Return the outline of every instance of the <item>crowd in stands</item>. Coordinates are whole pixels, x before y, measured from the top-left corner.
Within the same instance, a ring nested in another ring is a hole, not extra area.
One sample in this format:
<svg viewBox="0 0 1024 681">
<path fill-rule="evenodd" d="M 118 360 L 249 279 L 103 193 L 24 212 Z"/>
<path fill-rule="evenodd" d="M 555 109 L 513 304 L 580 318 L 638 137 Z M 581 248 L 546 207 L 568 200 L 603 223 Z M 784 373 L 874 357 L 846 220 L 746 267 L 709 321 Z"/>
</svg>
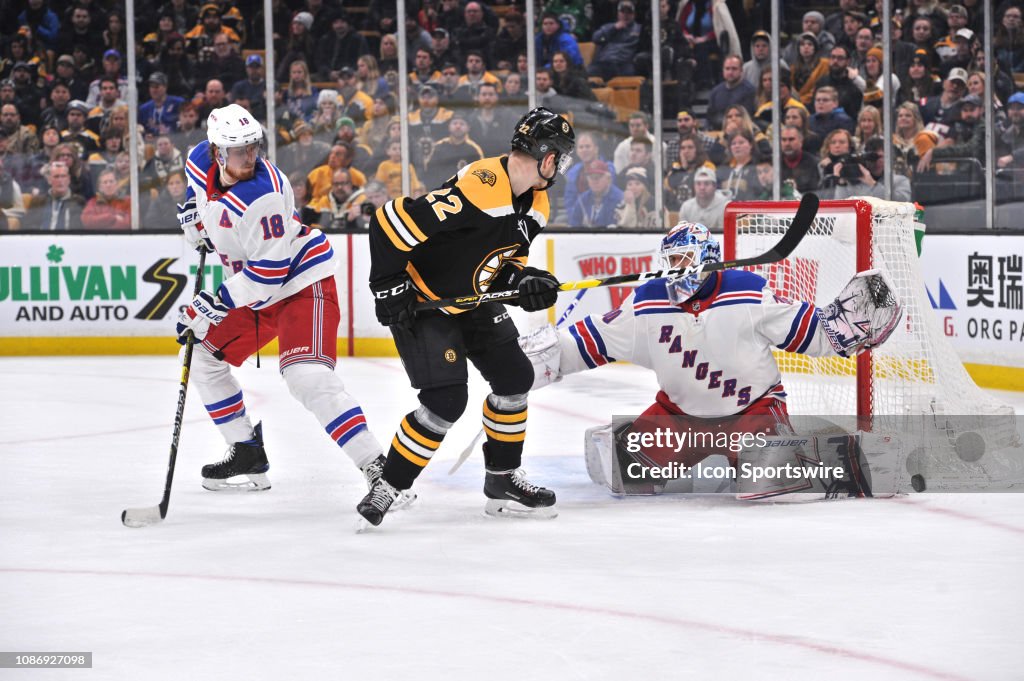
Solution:
<svg viewBox="0 0 1024 681">
<path fill-rule="evenodd" d="M 266 122 L 266 53 L 274 50 L 275 159 L 290 181 L 304 221 L 330 230 L 365 229 L 373 210 L 402 193 L 402 172 L 407 166 L 414 196 L 431 191 L 472 160 L 506 152 L 514 123 L 526 108 L 529 74 L 523 5 L 475 0 L 409 0 L 404 47 L 399 49 L 395 0 L 274 0 L 272 45 L 264 45 L 263 2 L 171 0 L 137 6 L 135 26 L 126 26 L 122 3 L 105 0 L 15 0 L 0 7 L 0 230 L 130 230 L 131 148 L 138 150 L 140 229 L 176 229 L 175 206 L 185 193 L 184 160 L 189 149 L 203 139 L 209 111 L 235 101 Z M 575 163 L 553 191 L 552 224 L 576 227 L 661 228 L 676 215 L 719 227 L 725 202 L 772 197 L 771 124 L 779 116 L 783 199 L 814 190 L 824 198 L 883 193 L 884 134 L 893 140 L 894 199 L 907 200 L 985 162 L 985 107 L 994 108 L 998 175 L 1014 184 L 1024 167 L 1024 95 L 1015 83 L 1024 72 L 1023 0 L 1003 0 L 994 7 L 993 100 L 985 100 L 982 0 L 893 0 L 892 79 L 884 80 L 880 0 L 784 3 L 779 102 L 772 101 L 771 38 L 766 31 L 770 3 L 739 0 L 660 0 L 660 36 L 651 33 L 650 4 L 627 0 L 555 0 L 537 3 L 535 83 L 538 103 L 570 116 L 577 128 Z M 400 141 L 398 59 L 408 59 L 410 153 L 404 158 Z M 135 30 L 138 129 L 128 125 L 127 30 Z M 639 105 L 628 113 L 610 99 L 608 82 L 636 75 Z M 661 117 L 651 117 L 651 78 L 654 46 L 660 46 L 666 106 Z M 676 128 L 656 150 L 653 128 L 675 112 Z M 893 131 L 884 130 L 881 109 L 885 90 L 893 93 Z M 664 187 L 664 211 L 655 209 L 656 186 Z M 664 173 L 657 177 L 654 160 L 661 153 Z"/>
</svg>

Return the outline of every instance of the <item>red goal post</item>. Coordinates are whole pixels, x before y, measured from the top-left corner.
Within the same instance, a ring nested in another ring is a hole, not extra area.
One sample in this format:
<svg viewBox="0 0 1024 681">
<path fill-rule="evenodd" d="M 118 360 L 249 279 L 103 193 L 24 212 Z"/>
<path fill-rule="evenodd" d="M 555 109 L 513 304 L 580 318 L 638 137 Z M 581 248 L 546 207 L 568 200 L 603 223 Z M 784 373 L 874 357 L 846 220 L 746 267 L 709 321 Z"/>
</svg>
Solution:
<svg viewBox="0 0 1024 681">
<path fill-rule="evenodd" d="M 799 201 L 733 201 L 726 207 L 724 222 L 723 257 L 729 260 L 755 253 L 759 244 L 781 235 L 799 206 Z M 813 260 L 803 254 L 808 250 L 799 246 L 790 259 L 768 265 L 749 268 L 765 277 L 774 291 L 781 295 L 822 305 L 829 303 L 828 292 L 818 285 L 818 274 L 823 263 L 819 258 Z M 871 245 L 871 205 L 860 200 L 821 201 L 816 222 L 805 238 L 814 239 L 823 233 L 824 225 L 831 225 L 830 215 L 847 216 L 855 243 L 852 254 L 846 254 L 846 259 L 853 255 L 854 273 L 872 268 Z M 871 353 L 866 351 L 853 360 L 829 359 L 828 364 L 841 366 L 833 368 L 833 374 L 852 375 L 856 382 L 855 413 L 862 423 L 871 417 L 872 407 L 870 379 L 871 373 Z M 778 352 L 781 368 L 790 372 L 817 374 L 812 365 L 823 365 L 827 362 L 796 363 Z M 831 295 L 838 294 L 839 287 Z"/>
<path fill-rule="evenodd" d="M 856 272 L 876 268 L 886 271 L 904 308 L 903 320 L 885 345 L 854 358 L 814 358 L 788 353 L 777 353 L 791 413 L 858 417 L 859 426 L 868 429 L 880 415 L 1005 414 L 1008 407 L 977 388 L 942 330 L 939 318 L 932 311 L 919 265 L 915 235 L 915 205 L 865 198 L 821 202 L 814 225 L 790 257 L 780 262 L 749 268 L 765 277 L 770 287 L 779 295 L 824 306 L 830 303 Z M 724 212 L 724 259 L 747 257 L 765 251 L 781 237 L 800 204 L 796 201 L 731 202 Z"/>
</svg>

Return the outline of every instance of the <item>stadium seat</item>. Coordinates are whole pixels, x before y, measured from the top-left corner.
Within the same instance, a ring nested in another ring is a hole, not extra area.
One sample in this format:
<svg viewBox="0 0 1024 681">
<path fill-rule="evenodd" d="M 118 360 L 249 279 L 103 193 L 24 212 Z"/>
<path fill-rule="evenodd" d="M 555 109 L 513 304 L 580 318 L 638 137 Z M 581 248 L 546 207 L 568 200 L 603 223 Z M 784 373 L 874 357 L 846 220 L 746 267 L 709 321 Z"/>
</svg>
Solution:
<svg viewBox="0 0 1024 681">
<path fill-rule="evenodd" d="M 597 99 L 597 100 L 609 106 L 614 106 L 613 97 L 611 88 L 605 87 L 596 87 L 591 90 Z"/>
<path fill-rule="evenodd" d="M 616 89 L 638 89 L 643 83 L 645 79 L 640 76 L 617 76 L 607 82 L 607 86 Z"/>
<path fill-rule="evenodd" d="M 629 115 L 640 110 L 640 88 L 644 79 L 638 76 L 620 76 L 611 79 L 606 83 L 612 92 L 613 105 L 616 110 L 618 122 L 627 122 Z"/>
<path fill-rule="evenodd" d="M 593 58 L 596 51 L 596 45 L 592 42 L 579 42 L 578 45 L 581 56 L 582 56 L 585 68 L 589 66 Z"/>
</svg>

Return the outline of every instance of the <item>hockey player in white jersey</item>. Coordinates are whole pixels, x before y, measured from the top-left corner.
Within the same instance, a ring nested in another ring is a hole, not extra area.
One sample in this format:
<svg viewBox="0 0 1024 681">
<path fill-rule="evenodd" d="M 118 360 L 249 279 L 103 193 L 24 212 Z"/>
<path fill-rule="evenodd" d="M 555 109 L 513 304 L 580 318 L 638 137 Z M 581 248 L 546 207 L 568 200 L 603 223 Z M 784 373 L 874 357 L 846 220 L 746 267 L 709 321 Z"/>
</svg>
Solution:
<svg viewBox="0 0 1024 681">
<path fill-rule="evenodd" d="M 522 339 L 534 349 L 527 352 L 535 366 L 535 389 L 562 376 L 623 360 L 654 370 L 660 387 L 654 402 L 630 428 L 639 432 L 645 419 L 652 423 L 665 416 L 685 417 L 695 429 L 713 422 L 717 431 L 773 434 L 790 432 L 785 390 L 773 349 L 816 356 L 851 356 L 885 342 L 901 318 L 901 309 L 884 274 L 876 270 L 857 274 L 830 306 L 819 308 L 808 302 L 792 301 L 771 291 L 765 279 L 752 272 L 728 269 L 652 280 L 636 288 L 620 307 L 601 316 L 591 315 L 557 334 L 545 326 L 549 340 Z M 662 241 L 660 252 L 664 268 L 681 268 L 721 261 L 720 246 L 704 225 L 682 221 Z M 679 449 L 672 444 L 644 446 L 636 458 L 648 466 L 676 465 L 691 467 L 714 452 L 704 448 Z M 592 477 L 614 488 L 607 469 L 612 468 L 606 457 L 603 473 L 598 461 L 587 459 Z M 735 467 L 736 451 L 718 452 L 727 454 Z"/>
<path fill-rule="evenodd" d="M 187 241 L 195 248 L 216 252 L 232 273 L 216 290 L 202 290 L 182 312 L 176 329 L 181 338 L 191 329 L 197 340 L 191 372 L 205 406 L 229 446 L 225 460 L 202 468 L 203 486 L 210 490 L 264 490 L 270 487 L 261 423 L 253 427 L 241 387 L 230 371 L 276 337 L 279 341 L 280 371 L 291 394 L 313 413 L 327 433 L 354 461 L 372 487 L 383 467 L 382 447 L 367 427 L 363 411 L 335 373 L 337 328 L 340 318 L 335 281 L 336 257 L 324 234 L 301 223 L 295 208 L 291 185 L 281 171 L 261 155 L 265 132 L 256 118 L 234 103 L 209 113 L 208 138 L 190 152 L 185 166 L 189 189 L 177 215 Z"/>
</svg>

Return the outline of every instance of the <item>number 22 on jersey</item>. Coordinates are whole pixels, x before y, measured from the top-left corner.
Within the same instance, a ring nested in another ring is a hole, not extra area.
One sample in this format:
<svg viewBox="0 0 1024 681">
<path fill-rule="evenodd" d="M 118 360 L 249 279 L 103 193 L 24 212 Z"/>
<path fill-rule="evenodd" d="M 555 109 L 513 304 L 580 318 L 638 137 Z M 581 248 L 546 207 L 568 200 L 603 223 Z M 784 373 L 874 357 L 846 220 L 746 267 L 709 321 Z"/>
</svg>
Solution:
<svg viewBox="0 0 1024 681">
<path fill-rule="evenodd" d="M 428 202 L 434 210 L 439 222 L 443 222 L 447 218 L 447 214 L 457 215 L 462 209 L 463 205 L 459 196 L 455 195 L 449 195 L 450 189 L 443 189 L 434 191 L 427 195 Z"/>
</svg>

